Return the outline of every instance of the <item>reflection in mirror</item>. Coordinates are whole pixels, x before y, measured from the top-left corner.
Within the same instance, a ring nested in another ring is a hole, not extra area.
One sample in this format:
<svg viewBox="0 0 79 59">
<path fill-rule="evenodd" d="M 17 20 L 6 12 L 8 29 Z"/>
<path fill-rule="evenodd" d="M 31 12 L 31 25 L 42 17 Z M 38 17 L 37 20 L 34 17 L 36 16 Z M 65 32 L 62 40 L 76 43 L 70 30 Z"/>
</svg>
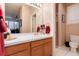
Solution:
<svg viewBox="0 0 79 59">
<path fill-rule="evenodd" d="M 43 21 L 42 16 L 43 18 L 42 12 L 43 12 L 41 8 L 43 6 L 41 4 L 37 4 L 31 5 L 23 3 L 6 3 L 5 6 L 5 16 L 7 23 L 9 29 L 10 27 L 11 33 L 25 33 L 36 32 L 36 26 L 38 25 L 42 25 L 43 23 Z M 39 6 L 41 7 L 37 8 L 33 5 Z"/>
<path fill-rule="evenodd" d="M 32 32 L 36 32 L 36 14 L 35 12 L 32 16 Z"/>
<path fill-rule="evenodd" d="M 19 21 L 22 21 L 18 19 L 18 20 L 13 19 L 15 18 L 11 19 L 7 18 L 9 19 L 6 19 L 8 27 L 11 31 L 11 33 L 20 33 L 20 26 L 21 28 L 20 24 L 21 22 Z"/>
</svg>

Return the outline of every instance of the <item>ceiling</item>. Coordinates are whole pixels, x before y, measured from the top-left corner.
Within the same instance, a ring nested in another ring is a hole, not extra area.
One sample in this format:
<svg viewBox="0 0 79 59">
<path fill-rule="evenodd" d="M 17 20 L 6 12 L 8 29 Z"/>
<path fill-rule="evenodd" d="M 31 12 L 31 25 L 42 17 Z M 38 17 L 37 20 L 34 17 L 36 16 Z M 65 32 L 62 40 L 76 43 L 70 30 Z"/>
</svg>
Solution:
<svg viewBox="0 0 79 59">
<path fill-rule="evenodd" d="M 8 16 L 12 16 L 13 17 L 18 16 L 19 18 L 20 14 L 20 10 L 22 6 L 23 5 L 27 5 L 31 7 L 33 8 L 31 9 L 37 9 L 29 4 L 21 3 L 6 3 L 5 6 L 5 15 Z"/>
<path fill-rule="evenodd" d="M 21 3 L 6 3 L 5 6 L 5 15 L 14 17 L 15 16 L 17 15 L 18 17 L 20 14 L 20 9 L 23 4 Z"/>
</svg>

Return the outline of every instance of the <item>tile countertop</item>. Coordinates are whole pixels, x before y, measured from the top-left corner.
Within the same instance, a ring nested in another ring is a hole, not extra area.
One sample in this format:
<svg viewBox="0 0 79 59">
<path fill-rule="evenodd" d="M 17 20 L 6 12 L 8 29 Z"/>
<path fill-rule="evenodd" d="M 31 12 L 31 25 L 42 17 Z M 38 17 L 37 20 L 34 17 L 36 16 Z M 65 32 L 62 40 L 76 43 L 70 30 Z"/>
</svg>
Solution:
<svg viewBox="0 0 79 59">
<path fill-rule="evenodd" d="M 28 42 L 32 41 L 39 40 L 47 38 L 52 37 L 52 35 L 48 34 L 34 33 L 21 33 L 17 34 L 11 34 L 17 38 L 10 40 L 6 40 L 5 38 L 4 42 L 4 46 L 7 47 L 9 46 L 18 44 Z"/>
</svg>

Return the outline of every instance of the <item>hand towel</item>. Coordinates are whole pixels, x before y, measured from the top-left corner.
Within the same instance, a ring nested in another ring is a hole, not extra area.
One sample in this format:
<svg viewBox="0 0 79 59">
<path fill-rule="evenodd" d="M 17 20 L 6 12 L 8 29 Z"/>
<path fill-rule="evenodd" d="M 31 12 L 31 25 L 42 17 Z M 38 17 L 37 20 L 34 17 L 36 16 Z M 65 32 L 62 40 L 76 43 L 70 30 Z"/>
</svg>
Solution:
<svg viewBox="0 0 79 59">
<path fill-rule="evenodd" d="M 46 31 L 45 29 L 46 34 L 50 33 L 50 26 L 46 26 Z"/>
<path fill-rule="evenodd" d="M 7 30 L 7 27 L 4 20 L 3 15 L 2 9 L 0 4 L 0 56 L 4 56 L 5 55 L 4 48 L 4 32 L 8 31 Z"/>
</svg>

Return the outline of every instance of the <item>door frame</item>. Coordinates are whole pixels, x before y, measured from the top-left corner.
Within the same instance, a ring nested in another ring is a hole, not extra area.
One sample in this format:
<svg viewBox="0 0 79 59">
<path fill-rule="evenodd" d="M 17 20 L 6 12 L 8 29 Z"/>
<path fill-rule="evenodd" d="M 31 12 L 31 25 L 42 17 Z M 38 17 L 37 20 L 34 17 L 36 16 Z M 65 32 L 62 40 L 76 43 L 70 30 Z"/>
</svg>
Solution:
<svg viewBox="0 0 79 59">
<path fill-rule="evenodd" d="M 33 27 L 32 24 L 33 24 L 32 21 L 32 17 L 35 13 L 36 15 L 36 12 L 33 12 L 31 16 L 31 33 L 32 31 L 33 33 L 32 28 Z"/>
<path fill-rule="evenodd" d="M 58 23 L 59 23 L 58 19 L 58 15 L 59 9 L 58 3 L 54 6 L 56 6 L 55 9 L 56 10 L 55 13 L 56 11 L 55 17 L 56 21 L 55 22 L 55 37 L 56 41 L 55 39 L 56 44 L 55 42 L 55 47 L 58 48 L 59 46 L 59 38 L 58 40 L 59 35 L 59 31 L 58 27 L 59 29 Z"/>
</svg>

